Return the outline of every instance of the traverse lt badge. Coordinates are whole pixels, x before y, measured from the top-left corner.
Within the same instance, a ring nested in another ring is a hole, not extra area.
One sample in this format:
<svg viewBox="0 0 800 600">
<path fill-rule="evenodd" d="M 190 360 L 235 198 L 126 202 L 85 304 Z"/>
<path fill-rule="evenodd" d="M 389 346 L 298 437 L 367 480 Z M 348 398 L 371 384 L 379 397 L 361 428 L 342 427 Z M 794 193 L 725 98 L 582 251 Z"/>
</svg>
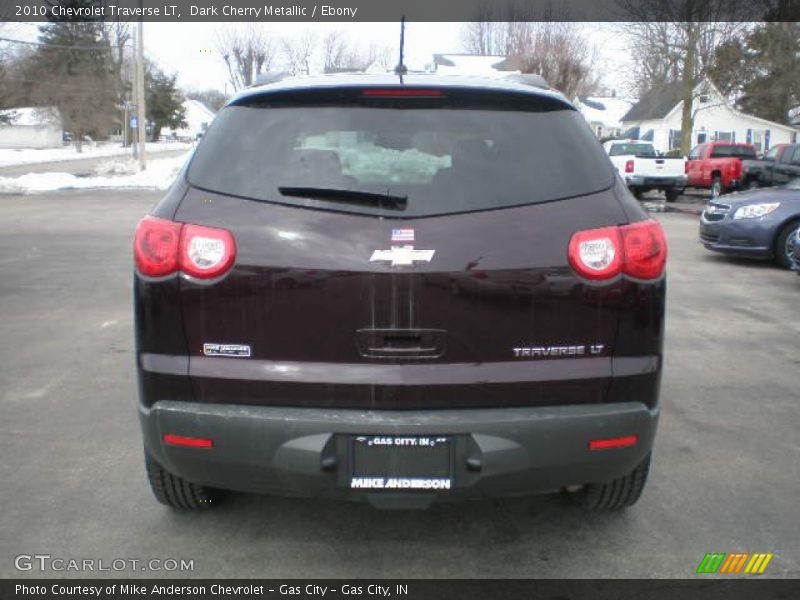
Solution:
<svg viewBox="0 0 800 600">
<path fill-rule="evenodd" d="M 398 266 L 410 266 L 417 262 L 431 262 L 436 250 L 419 250 L 414 248 L 413 245 L 404 245 L 402 246 L 393 246 L 388 250 L 374 250 L 370 258 L 370 262 L 389 262 L 391 267 Z M 391 242 L 413 242 L 415 235 L 413 229 L 396 229 L 392 231 Z"/>
</svg>

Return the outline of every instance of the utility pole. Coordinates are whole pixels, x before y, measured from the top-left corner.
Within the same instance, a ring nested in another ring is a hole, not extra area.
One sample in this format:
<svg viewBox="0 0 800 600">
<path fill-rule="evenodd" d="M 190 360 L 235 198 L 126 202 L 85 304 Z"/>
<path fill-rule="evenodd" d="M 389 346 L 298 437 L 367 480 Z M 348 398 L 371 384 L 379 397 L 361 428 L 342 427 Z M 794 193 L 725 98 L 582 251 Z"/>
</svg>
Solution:
<svg viewBox="0 0 800 600">
<path fill-rule="evenodd" d="M 144 56 L 143 33 L 143 18 L 138 21 L 137 58 L 137 102 L 138 147 L 139 164 L 140 170 L 146 170 L 145 142 L 146 138 L 146 122 L 144 72 Z"/>
</svg>

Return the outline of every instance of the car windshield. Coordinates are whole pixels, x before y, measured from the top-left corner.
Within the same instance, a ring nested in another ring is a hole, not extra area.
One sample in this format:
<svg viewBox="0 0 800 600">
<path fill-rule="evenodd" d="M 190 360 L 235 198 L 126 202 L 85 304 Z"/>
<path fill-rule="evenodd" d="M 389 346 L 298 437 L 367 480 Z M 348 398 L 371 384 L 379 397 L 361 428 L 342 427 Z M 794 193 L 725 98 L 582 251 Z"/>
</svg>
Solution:
<svg viewBox="0 0 800 600">
<path fill-rule="evenodd" d="M 641 157 L 656 157 L 657 154 L 653 146 L 649 144 L 624 143 L 620 144 L 613 144 L 608 155 L 613 156 L 633 155 Z"/>
<path fill-rule="evenodd" d="M 208 190 L 247 198 L 331 210 L 404 217 L 461 212 L 542 202 L 597 192 L 613 185 L 613 173 L 605 156 L 579 112 L 569 109 L 534 111 L 433 108 L 388 108 L 339 105 L 294 107 L 230 106 L 221 112 L 197 149 L 187 174 L 189 184 Z M 380 196 L 404 198 L 402 205 L 396 202 L 382 204 Z"/>
</svg>

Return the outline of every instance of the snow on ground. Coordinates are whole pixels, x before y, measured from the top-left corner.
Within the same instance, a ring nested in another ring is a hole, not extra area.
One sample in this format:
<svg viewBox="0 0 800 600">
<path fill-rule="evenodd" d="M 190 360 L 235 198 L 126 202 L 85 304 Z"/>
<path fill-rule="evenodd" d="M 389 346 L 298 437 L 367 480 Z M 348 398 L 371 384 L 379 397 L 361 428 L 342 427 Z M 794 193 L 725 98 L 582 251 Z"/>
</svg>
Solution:
<svg viewBox="0 0 800 600">
<path fill-rule="evenodd" d="M 99 165 L 94 176 L 80 177 L 64 172 L 31 173 L 17 177 L 0 177 L 0 194 L 24 194 L 69 189 L 112 188 L 136 188 L 167 189 L 187 160 L 189 153 L 174 157 L 150 160 L 146 170 L 138 172 L 135 160 L 123 160 L 107 161 Z"/>
<path fill-rule="evenodd" d="M 56 148 L 38 149 L 0 149 L 0 167 L 77 160 L 109 156 L 131 156 L 132 148 L 124 148 L 116 143 L 104 143 L 93 146 L 89 143 L 84 143 L 82 152 L 78 153 L 73 145 Z M 153 153 L 186 149 L 190 149 L 193 145 L 175 142 L 167 143 L 146 143 L 146 152 Z"/>
</svg>

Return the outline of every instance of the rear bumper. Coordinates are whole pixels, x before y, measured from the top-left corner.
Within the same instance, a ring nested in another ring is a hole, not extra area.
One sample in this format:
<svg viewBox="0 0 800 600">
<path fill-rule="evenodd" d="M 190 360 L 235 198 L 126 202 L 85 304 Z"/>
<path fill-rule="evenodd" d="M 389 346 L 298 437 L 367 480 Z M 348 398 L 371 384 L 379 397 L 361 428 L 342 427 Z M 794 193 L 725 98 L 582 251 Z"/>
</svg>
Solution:
<svg viewBox="0 0 800 600">
<path fill-rule="evenodd" d="M 367 500 L 378 506 L 424 506 L 436 499 L 454 499 L 472 496 L 514 496 L 554 491 L 569 486 L 608 481 L 630 472 L 651 450 L 657 425 L 658 409 L 650 410 L 642 402 L 554 407 L 412 411 L 372 411 L 269 407 L 160 401 L 149 408 L 139 406 L 146 451 L 166 469 L 191 481 L 224 489 L 279 495 Z M 369 492 L 349 489 L 348 435 L 453 435 L 453 483 L 450 490 L 439 492 Z M 170 446 L 161 442 L 165 433 L 213 439 L 213 448 L 201 449 Z M 638 442 L 631 447 L 589 451 L 589 440 L 633 435 L 638 435 Z"/>
<path fill-rule="evenodd" d="M 624 177 L 628 187 L 667 188 L 675 188 L 682 189 L 686 187 L 687 183 L 687 176 L 642 176 L 632 175 Z"/>
</svg>

